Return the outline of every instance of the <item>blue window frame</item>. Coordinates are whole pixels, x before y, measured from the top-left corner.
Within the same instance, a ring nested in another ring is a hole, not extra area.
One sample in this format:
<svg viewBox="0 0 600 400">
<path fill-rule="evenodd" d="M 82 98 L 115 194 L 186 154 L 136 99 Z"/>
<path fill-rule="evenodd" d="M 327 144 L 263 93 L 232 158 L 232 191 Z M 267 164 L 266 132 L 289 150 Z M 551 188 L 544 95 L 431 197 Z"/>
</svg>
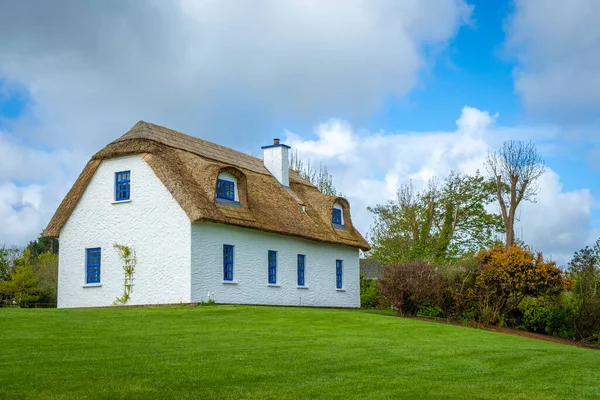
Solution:
<svg viewBox="0 0 600 400">
<path fill-rule="evenodd" d="M 221 179 L 217 180 L 216 192 L 217 198 L 226 199 L 226 200 L 235 201 L 235 191 L 234 182 Z"/>
<path fill-rule="evenodd" d="M 341 260 L 336 260 L 336 288 L 338 289 L 342 289 L 342 285 L 343 281 L 342 282 L 343 272 L 343 261 Z"/>
<path fill-rule="evenodd" d="M 234 246 L 230 245 L 223 245 L 223 280 L 228 281 L 233 281 L 233 273 L 234 251 Z"/>
<path fill-rule="evenodd" d="M 269 250 L 268 253 L 268 283 L 271 284 L 276 284 L 277 266 L 277 253 L 278 252 Z"/>
<path fill-rule="evenodd" d="M 86 251 L 86 283 L 89 284 L 96 283 L 100 283 L 101 263 L 101 248 L 87 248 Z"/>
<path fill-rule="evenodd" d="M 305 286 L 305 256 L 300 254 L 298 254 L 297 259 L 297 285 L 300 286 Z"/>
<path fill-rule="evenodd" d="M 121 201 L 130 199 L 130 171 L 115 172 L 115 201 Z"/>
<path fill-rule="evenodd" d="M 342 224 L 342 210 L 337 208 L 333 208 L 332 219 L 333 224 L 343 225 Z"/>
</svg>

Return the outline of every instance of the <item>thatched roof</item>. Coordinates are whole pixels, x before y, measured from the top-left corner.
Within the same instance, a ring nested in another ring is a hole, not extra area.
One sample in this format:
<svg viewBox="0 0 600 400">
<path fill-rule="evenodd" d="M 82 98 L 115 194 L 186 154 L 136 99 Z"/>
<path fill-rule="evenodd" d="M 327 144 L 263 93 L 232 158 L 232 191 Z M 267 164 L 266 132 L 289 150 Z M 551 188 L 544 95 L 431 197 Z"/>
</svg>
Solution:
<svg viewBox="0 0 600 400">
<path fill-rule="evenodd" d="M 188 216 L 192 222 L 215 222 L 304 238 L 327 243 L 341 244 L 368 250 L 370 246 L 352 224 L 348 202 L 343 198 L 322 194 L 316 187 L 300 177 L 295 171 L 290 170 L 290 188 L 282 187 L 264 166 L 263 160 L 213 143 L 153 124 L 140 121 L 128 132 L 101 150 L 92 157 L 59 207 L 42 235 L 49 237 L 58 237 L 61 229 L 68 219 L 102 160 L 119 156 L 138 154 L 142 156 Z M 215 202 L 215 190 L 218 173 L 224 170 L 233 174 L 238 178 L 238 189 L 242 208 Z M 336 201 L 344 205 L 345 229 L 334 229 L 331 223 L 333 205 Z"/>
</svg>

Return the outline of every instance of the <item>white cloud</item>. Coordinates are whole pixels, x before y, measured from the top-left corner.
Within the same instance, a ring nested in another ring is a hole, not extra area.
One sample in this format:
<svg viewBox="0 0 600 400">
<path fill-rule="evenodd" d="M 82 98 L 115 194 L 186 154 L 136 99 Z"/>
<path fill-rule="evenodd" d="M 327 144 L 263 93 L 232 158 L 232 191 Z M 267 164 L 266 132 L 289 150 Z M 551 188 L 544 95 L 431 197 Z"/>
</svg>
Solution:
<svg viewBox="0 0 600 400">
<path fill-rule="evenodd" d="M 9 138 L 7 134 L 0 131 L 0 244 L 15 245 L 24 245 L 38 236 L 47 223 L 78 172 L 84 166 L 85 158 L 78 154 L 66 151 L 54 151 L 38 149 L 34 149 L 26 145 L 19 144 Z"/>
<path fill-rule="evenodd" d="M 515 73 L 515 86 L 529 109 L 557 119 L 563 122 L 580 124 L 599 121 L 597 110 L 600 106 L 600 17 L 600 2 L 593 0 L 516 0 L 514 13 L 507 22 L 507 49 L 516 55 L 518 63 Z"/>
<path fill-rule="evenodd" d="M 331 120 L 315 129 L 316 139 L 303 139 L 297 134 L 288 134 L 287 143 L 298 149 L 301 157 L 326 164 L 333 176 L 335 185 L 351 200 L 353 219 L 355 224 L 364 235 L 368 231 L 373 218 L 365 207 L 385 202 L 393 198 L 400 184 L 412 181 L 417 188 L 424 187 L 431 176 L 443 177 L 453 170 L 465 173 L 473 173 L 478 170 L 484 171 L 483 162 L 489 151 L 500 146 L 507 139 L 534 140 L 541 152 L 553 150 L 552 143 L 558 130 L 548 126 L 504 127 L 495 125 L 498 116 L 470 107 L 464 107 L 457 122 L 457 130 L 448 132 L 367 132 L 357 133 L 347 122 Z M 539 183 L 540 190 L 536 204 L 523 204 L 521 208 L 523 238 L 536 249 L 552 255 L 556 260 L 563 262 L 568 259 L 573 251 L 578 249 L 588 242 L 590 230 L 590 215 L 594 199 L 587 189 L 564 192 L 558 176 L 550 167 Z M 327 147 L 336 147 L 336 142 L 331 140 L 331 131 L 323 128 L 330 127 L 342 141 L 343 152 L 333 149 L 327 151 Z"/>
<path fill-rule="evenodd" d="M 368 115 L 387 96 L 402 96 L 417 84 L 420 70 L 431 64 L 429 49 L 444 46 L 470 16 L 471 10 L 463 0 L 343 0 L 235 1 L 123 2 L 63 0 L 50 3 L 24 0 L 5 4 L 0 15 L 0 37 L 11 37 L 0 42 L 0 73 L 24 83 L 37 103 L 33 111 L 40 122 L 37 130 L 30 126 L 18 134 L 31 136 L 38 142 L 96 150 L 139 120 L 144 119 L 230 145 L 256 144 L 252 138 L 284 127 L 272 125 L 271 121 L 299 124 L 311 122 L 324 115 Z"/>
<path fill-rule="evenodd" d="M 471 9 L 463 0 L 342 0 L 238 1 L 234 2 L 181 0 L 177 2 L 150 1 L 58 0 L 51 3 L 28 0 L 13 2 L 0 0 L 0 37 L 11 40 L 0 40 L 0 78 L 23 87 L 30 93 L 24 118 L 12 124 L 11 131 L 0 133 L 0 184 L 4 191 L 0 206 L 0 243 L 23 244 L 37 236 L 91 154 L 126 131 L 141 118 L 243 150 L 266 143 L 265 138 L 287 126 L 305 126 L 326 115 L 368 115 L 386 96 L 401 96 L 417 85 L 420 71 L 432 65 L 434 50 L 445 45 L 470 17 Z M 347 130 L 333 121 L 322 128 L 342 151 L 349 151 L 353 145 L 340 136 Z M 331 148 L 320 145 L 321 152 Z"/>
</svg>

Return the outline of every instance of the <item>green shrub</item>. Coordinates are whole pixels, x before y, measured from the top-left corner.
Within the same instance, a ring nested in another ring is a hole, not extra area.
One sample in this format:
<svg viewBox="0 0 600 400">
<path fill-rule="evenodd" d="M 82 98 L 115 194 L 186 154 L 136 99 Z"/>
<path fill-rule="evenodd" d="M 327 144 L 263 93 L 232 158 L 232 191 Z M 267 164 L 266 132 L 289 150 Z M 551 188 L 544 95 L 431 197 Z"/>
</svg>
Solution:
<svg viewBox="0 0 600 400">
<path fill-rule="evenodd" d="M 378 290 L 377 280 L 369 279 L 365 279 L 363 273 L 360 276 L 360 291 L 361 307 L 366 308 L 374 308 L 382 306 L 381 299 Z"/>
<path fill-rule="evenodd" d="M 571 338 L 574 336 L 573 325 L 573 312 L 567 303 L 566 298 L 562 297 L 554 301 L 542 298 L 529 298 L 522 301 L 519 308 L 522 313 L 521 320 L 521 328 L 529 331 L 551 335 L 564 338 Z"/>
<path fill-rule="evenodd" d="M 432 304 L 421 307 L 417 313 L 417 316 L 420 317 L 434 318 L 441 317 L 443 314 L 443 310 L 438 305 Z"/>
</svg>

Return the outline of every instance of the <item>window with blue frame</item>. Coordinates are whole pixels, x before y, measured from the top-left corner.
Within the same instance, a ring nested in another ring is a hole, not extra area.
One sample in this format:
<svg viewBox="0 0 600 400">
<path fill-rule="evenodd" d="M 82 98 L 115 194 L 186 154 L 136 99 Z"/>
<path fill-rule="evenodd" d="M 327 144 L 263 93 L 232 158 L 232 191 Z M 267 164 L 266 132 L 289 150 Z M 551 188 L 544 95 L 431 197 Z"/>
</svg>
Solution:
<svg viewBox="0 0 600 400">
<path fill-rule="evenodd" d="M 343 281 L 342 282 L 343 266 L 343 261 L 341 260 L 336 260 L 336 288 L 338 289 L 342 289 L 342 285 Z"/>
<path fill-rule="evenodd" d="M 101 248 L 90 248 L 86 250 L 86 283 L 89 284 L 96 283 L 100 283 L 101 263 Z"/>
<path fill-rule="evenodd" d="M 115 201 L 121 201 L 130 199 L 130 171 L 123 171 L 115 173 Z"/>
<path fill-rule="evenodd" d="M 342 225 L 342 210 L 337 208 L 333 208 L 332 220 L 333 224 Z"/>
<path fill-rule="evenodd" d="M 271 284 L 276 284 L 277 266 L 277 253 L 278 252 L 269 250 L 268 253 L 268 283 Z"/>
<path fill-rule="evenodd" d="M 228 281 L 233 281 L 233 274 L 234 252 L 234 246 L 230 245 L 223 245 L 223 280 Z"/>
<path fill-rule="evenodd" d="M 305 256 L 300 254 L 298 254 L 297 259 L 297 285 L 300 286 L 305 286 Z"/>
<path fill-rule="evenodd" d="M 233 201 L 235 201 L 235 187 L 234 182 L 221 179 L 217 180 L 216 192 L 217 198 Z"/>
</svg>

